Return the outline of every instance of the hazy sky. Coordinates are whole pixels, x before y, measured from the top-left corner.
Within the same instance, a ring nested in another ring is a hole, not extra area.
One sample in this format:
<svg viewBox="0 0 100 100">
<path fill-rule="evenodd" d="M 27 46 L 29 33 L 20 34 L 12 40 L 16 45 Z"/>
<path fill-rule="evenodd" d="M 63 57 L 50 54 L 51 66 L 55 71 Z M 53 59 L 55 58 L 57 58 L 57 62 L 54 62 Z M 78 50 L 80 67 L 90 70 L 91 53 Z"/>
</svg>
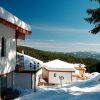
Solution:
<svg viewBox="0 0 100 100">
<path fill-rule="evenodd" d="M 100 6 L 98 4 L 94 2 L 90 2 L 89 0 L 0 0 L 0 5 L 27 23 L 31 25 L 32 29 L 32 35 L 27 37 L 25 41 L 19 42 L 19 44 L 21 44 L 44 50 L 57 51 L 64 52 L 83 51 L 95 51 L 99 52 L 100 50 L 100 35 L 93 35 L 88 32 L 93 26 L 83 20 L 87 17 L 86 9 L 89 8 L 95 8 Z"/>
</svg>

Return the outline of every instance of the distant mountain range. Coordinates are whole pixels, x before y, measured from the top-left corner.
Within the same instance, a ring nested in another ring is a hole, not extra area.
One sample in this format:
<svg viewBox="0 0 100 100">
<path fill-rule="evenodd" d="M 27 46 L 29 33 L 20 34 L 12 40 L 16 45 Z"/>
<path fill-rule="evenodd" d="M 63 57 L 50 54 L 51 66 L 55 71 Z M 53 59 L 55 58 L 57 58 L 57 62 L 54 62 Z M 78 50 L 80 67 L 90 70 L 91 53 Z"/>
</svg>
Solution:
<svg viewBox="0 0 100 100">
<path fill-rule="evenodd" d="M 75 52 L 67 53 L 75 57 L 82 58 L 92 58 L 100 60 L 100 53 L 92 51 L 88 52 Z"/>
<path fill-rule="evenodd" d="M 56 59 L 57 59 L 71 63 L 81 63 L 86 65 L 87 71 L 88 72 L 100 72 L 100 53 L 94 52 L 75 52 L 69 53 L 55 52 L 44 51 L 32 48 L 21 46 L 17 46 L 17 52 L 20 52 L 20 54 L 23 50 L 25 54 L 37 59 L 42 60 L 40 61 L 46 62 Z"/>
</svg>

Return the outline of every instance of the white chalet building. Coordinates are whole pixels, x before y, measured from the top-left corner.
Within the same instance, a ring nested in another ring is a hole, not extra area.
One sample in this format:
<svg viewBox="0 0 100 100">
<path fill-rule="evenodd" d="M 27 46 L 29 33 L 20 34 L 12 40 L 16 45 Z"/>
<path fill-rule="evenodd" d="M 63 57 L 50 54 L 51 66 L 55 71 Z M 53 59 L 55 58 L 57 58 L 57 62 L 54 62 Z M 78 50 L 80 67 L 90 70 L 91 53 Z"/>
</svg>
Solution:
<svg viewBox="0 0 100 100">
<path fill-rule="evenodd" d="M 74 81 L 74 79 L 73 75 L 75 72 L 74 65 L 57 59 L 46 63 L 44 63 L 44 67 L 39 70 L 37 74 L 38 84 L 41 85 L 41 83 L 47 84 L 51 85 L 50 84 L 52 85 L 53 84 L 60 84 L 61 80 L 63 85 L 65 83 L 69 83 L 73 81 Z"/>
<path fill-rule="evenodd" d="M 56 59 L 51 61 L 50 61 L 46 63 L 44 63 L 44 65 L 37 73 L 37 84 L 40 85 L 50 85 L 55 84 L 53 85 L 57 84 L 61 84 L 62 81 L 62 84 L 73 82 L 77 81 L 78 80 L 84 80 L 85 78 L 85 71 L 86 69 L 84 64 L 75 64 L 62 61 L 58 59 Z"/>
<path fill-rule="evenodd" d="M 14 73 L 16 66 L 16 51 L 17 39 L 25 39 L 25 35 L 31 34 L 31 30 L 30 26 L 25 23 L 12 14 L 6 10 L 4 8 L 0 7 L 0 95 L 2 91 L 3 90 L 7 88 L 13 88 L 14 84 Z"/>
</svg>

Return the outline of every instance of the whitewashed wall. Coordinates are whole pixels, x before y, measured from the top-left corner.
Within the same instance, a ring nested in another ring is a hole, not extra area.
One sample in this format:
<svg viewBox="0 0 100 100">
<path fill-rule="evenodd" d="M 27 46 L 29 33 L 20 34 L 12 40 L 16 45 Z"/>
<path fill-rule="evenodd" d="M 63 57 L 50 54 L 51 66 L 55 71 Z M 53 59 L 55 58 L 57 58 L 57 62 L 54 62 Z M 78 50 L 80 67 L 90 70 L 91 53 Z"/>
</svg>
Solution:
<svg viewBox="0 0 100 100">
<path fill-rule="evenodd" d="M 63 76 L 65 78 L 62 80 L 62 84 L 71 82 L 71 72 L 49 72 L 49 83 L 56 84 L 60 84 L 60 81 L 59 76 Z M 54 77 L 54 73 L 56 73 L 56 77 Z"/>
<path fill-rule="evenodd" d="M 14 70 L 15 70 L 16 62 L 16 45 L 15 34 L 15 30 L 6 26 L 2 24 L 0 24 L 0 74 L 5 74 L 10 72 Z M 2 57 L 1 59 L 1 38 L 4 37 L 5 37 L 6 41 L 6 57 Z"/>
<path fill-rule="evenodd" d="M 72 82 L 76 82 L 78 80 L 77 76 L 74 75 L 77 73 L 73 72 L 72 75 Z"/>
<path fill-rule="evenodd" d="M 38 87 L 39 77 L 42 76 L 43 71 L 42 68 L 37 72 L 36 77 L 36 84 Z M 32 78 L 34 82 L 34 73 L 33 75 L 33 78 Z M 33 85 L 34 87 L 34 84 Z"/>
<path fill-rule="evenodd" d="M 31 73 L 14 73 L 14 88 L 18 88 L 31 89 L 31 85 L 32 87 L 31 82 Z"/>
</svg>

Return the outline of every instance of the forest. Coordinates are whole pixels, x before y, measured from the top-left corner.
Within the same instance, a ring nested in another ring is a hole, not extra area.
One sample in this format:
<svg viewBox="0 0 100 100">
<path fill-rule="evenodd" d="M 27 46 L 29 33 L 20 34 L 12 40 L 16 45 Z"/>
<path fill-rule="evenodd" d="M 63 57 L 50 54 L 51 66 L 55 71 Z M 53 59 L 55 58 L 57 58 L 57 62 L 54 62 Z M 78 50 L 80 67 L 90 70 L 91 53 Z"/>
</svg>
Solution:
<svg viewBox="0 0 100 100">
<path fill-rule="evenodd" d="M 23 50 L 25 54 L 38 59 L 43 61 L 46 62 L 56 59 L 62 60 L 70 63 L 81 63 L 86 65 L 86 69 L 88 69 L 85 71 L 90 72 L 100 72 L 100 60 L 95 59 L 91 58 L 78 58 L 77 56 L 77 58 L 69 54 L 61 52 L 56 52 L 44 51 L 32 48 L 21 46 L 17 46 L 17 52 L 20 52 L 21 54 L 22 50 Z"/>
</svg>

